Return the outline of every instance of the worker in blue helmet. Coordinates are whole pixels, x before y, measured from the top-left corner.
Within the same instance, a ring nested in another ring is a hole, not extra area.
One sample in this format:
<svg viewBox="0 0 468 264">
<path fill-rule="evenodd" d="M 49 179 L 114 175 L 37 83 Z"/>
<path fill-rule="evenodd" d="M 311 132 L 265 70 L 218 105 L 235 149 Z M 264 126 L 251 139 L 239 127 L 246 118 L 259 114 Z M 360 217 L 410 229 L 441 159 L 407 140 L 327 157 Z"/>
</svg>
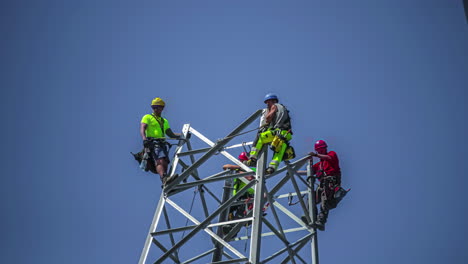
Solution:
<svg viewBox="0 0 468 264">
<path fill-rule="evenodd" d="M 264 144 L 269 144 L 274 153 L 274 155 L 266 170 L 267 175 L 273 173 L 278 167 L 281 161 L 291 159 L 295 157 L 294 150 L 289 143 L 292 138 L 291 121 L 289 114 L 289 110 L 283 105 L 279 103 L 279 100 L 277 95 L 273 93 L 268 93 L 264 98 L 264 103 L 267 105 L 263 112 L 260 123 L 261 128 L 254 141 L 249 160 L 244 163 L 249 166 L 253 166 L 256 164 L 258 152 L 261 150 Z"/>
</svg>

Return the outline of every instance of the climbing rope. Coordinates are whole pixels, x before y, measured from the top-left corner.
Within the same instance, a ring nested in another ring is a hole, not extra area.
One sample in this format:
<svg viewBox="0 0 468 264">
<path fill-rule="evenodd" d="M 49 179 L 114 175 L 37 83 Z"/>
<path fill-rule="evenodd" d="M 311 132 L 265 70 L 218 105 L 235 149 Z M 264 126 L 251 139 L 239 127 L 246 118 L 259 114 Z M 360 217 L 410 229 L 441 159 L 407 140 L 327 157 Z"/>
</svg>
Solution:
<svg viewBox="0 0 468 264">
<path fill-rule="evenodd" d="M 292 193 L 289 193 L 288 198 L 288 205 L 290 206 L 295 205 L 301 201 L 299 200 L 299 198 L 297 202 L 293 202 L 293 197 Z M 307 194 L 303 194 L 302 197 L 303 200 L 304 198 L 306 195 Z"/>
<path fill-rule="evenodd" d="M 220 141 L 232 138 L 245 134 L 249 133 L 253 131 L 258 130 L 262 128 L 262 126 L 251 130 L 249 130 L 245 132 L 239 133 L 234 135 L 228 136 L 218 140 L 219 141 Z"/>
<path fill-rule="evenodd" d="M 192 199 L 191 205 L 189 210 L 189 214 L 191 214 L 193 207 L 197 192 L 198 192 L 198 187 L 195 187 L 194 194 L 194 195 Z M 185 225 L 186 227 L 188 224 L 189 219 L 187 217 Z M 182 234 L 182 238 L 180 239 L 183 239 L 185 235 L 185 229 Z M 180 247 L 179 249 L 176 251 L 179 251 Z"/>
</svg>

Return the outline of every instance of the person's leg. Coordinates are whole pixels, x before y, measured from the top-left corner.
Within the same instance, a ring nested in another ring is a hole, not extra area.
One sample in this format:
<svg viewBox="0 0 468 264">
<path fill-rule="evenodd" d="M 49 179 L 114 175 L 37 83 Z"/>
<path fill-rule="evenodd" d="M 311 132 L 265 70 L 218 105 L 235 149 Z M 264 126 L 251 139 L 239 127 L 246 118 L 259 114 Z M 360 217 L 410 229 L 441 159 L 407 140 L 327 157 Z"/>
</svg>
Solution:
<svg viewBox="0 0 468 264">
<path fill-rule="evenodd" d="M 257 158 L 258 152 L 262 149 L 263 145 L 269 143 L 273 140 L 274 136 L 272 131 L 268 130 L 257 135 L 256 141 L 253 142 L 254 146 L 251 151 L 250 154 L 250 158 L 247 165 L 252 166 L 253 166 Z"/>
<path fill-rule="evenodd" d="M 267 170 L 268 173 L 270 174 L 277 170 L 278 167 L 282 159 L 287 148 L 287 144 L 285 143 L 283 143 L 279 152 L 275 152 Z"/>
<path fill-rule="evenodd" d="M 288 146 L 287 142 L 291 140 L 293 138 L 292 137 L 289 131 L 283 130 L 282 131 L 280 136 L 277 136 L 276 140 L 279 140 L 278 146 L 275 146 L 275 149 L 273 157 L 267 169 L 267 174 L 270 174 L 277 170 L 277 169 L 279 165 L 283 159 L 285 153 Z M 275 142 L 271 143 L 275 145 Z"/>
<path fill-rule="evenodd" d="M 159 158 L 156 162 L 156 169 L 158 173 L 160 176 L 161 180 L 166 177 L 167 177 L 167 175 L 166 173 L 168 164 L 167 163 L 167 159 L 165 158 Z"/>
<path fill-rule="evenodd" d="M 320 212 L 317 216 L 317 220 L 315 223 L 316 228 L 322 231 L 326 230 L 325 229 L 325 225 L 327 221 L 328 216 L 327 199 L 327 190 L 326 186 L 322 188 L 319 189 L 321 190 L 320 197 Z"/>
<path fill-rule="evenodd" d="M 156 170 L 160 176 L 161 182 L 162 180 L 163 185 L 166 184 L 166 180 L 168 179 L 167 172 L 168 162 L 164 149 L 161 147 L 157 147 L 154 152 L 156 157 L 157 157 L 156 162 Z"/>
</svg>

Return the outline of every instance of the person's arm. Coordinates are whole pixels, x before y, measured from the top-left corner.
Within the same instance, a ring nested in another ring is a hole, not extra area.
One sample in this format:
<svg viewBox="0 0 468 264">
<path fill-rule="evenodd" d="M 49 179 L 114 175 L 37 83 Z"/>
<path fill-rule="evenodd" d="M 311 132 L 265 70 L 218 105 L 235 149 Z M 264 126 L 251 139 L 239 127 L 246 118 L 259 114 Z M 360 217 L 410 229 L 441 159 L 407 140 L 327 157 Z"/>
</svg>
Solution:
<svg viewBox="0 0 468 264">
<path fill-rule="evenodd" d="M 323 154 L 319 154 L 315 152 L 310 152 L 309 155 L 317 157 L 323 160 L 331 161 L 330 160 L 332 159 L 331 156 Z"/>
<path fill-rule="evenodd" d="M 140 134 L 142 138 L 142 140 L 147 140 L 146 133 L 145 133 L 147 126 L 147 124 L 143 123 L 141 123 L 140 128 Z"/>
<path fill-rule="evenodd" d="M 266 123 L 269 124 L 271 123 L 275 115 L 278 110 L 278 109 L 276 105 L 272 105 L 271 108 L 267 114 L 265 118 L 266 119 Z"/>
<path fill-rule="evenodd" d="M 175 133 L 169 128 L 167 129 L 166 129 L 165 133 L 172 138 L 180 139 L 181 135 L 181 133 Z"/>
<path fill-rule="evenodd" d="M 229 164 L 225 164 L 224 166 L 223 164 L 223 170 L 237 170 L 241 168 L 240 166 L 236 165 Z"/>
</svg>

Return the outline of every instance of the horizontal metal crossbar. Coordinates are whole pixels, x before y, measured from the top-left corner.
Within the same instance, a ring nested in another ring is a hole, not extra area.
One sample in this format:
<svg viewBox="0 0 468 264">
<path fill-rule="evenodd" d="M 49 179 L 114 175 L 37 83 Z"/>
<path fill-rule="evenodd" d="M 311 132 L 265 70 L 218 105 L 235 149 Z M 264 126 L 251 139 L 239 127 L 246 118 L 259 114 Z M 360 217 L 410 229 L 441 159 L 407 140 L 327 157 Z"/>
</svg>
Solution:
<svg viewBox="0 0 468 264">
<path fill-rule="evenodd" d="M 217 249 L 214 248 L 210 250 L 203 253 L 188 260 L 181 263 L 182 264 L 188 264 L 193 262 L 199 259 L 212 253 Z"/>
<path fill-rule="evenodd" d="M 204 153 L 210 150 L 212 148 L 202 148 L 200 149 L 187 151 L 176 154 L 178 158 L 179 157 L 180 157 L 192 155 L 202 153 Z M 239 147 L 244 146 L 251 145 L 254 143 L 252 142 L 245 142 L 247 143 L 238 144 L 227 147 L 222 148 L 222 150 L 225 150 Z"/>
<path fill-rule="evenodd" d="M 307 230 L 307 228 L 303 227 L 295 227 L 297 228 L 292 228 L 284 230 L 284 233 L 298 232 L 299 231 Z M 250 239 L 250 236 L 241 236 L 243 237 L 239 237 L 232 239 L 232 241 L 236 241 Z M 266 237 L 276 235 L 274 232 L 266 232 L 261 234 L 262 237 Z"/>
<path fill-rule="evenodd" d="M 247 259 L 249 258 L 240 258 L 238 259 L 227 260 L 223 261 L 211 262 L 211 264 L 220 264 L 237 263 L 242 263 L 249 260 Z"/>
</svg>

